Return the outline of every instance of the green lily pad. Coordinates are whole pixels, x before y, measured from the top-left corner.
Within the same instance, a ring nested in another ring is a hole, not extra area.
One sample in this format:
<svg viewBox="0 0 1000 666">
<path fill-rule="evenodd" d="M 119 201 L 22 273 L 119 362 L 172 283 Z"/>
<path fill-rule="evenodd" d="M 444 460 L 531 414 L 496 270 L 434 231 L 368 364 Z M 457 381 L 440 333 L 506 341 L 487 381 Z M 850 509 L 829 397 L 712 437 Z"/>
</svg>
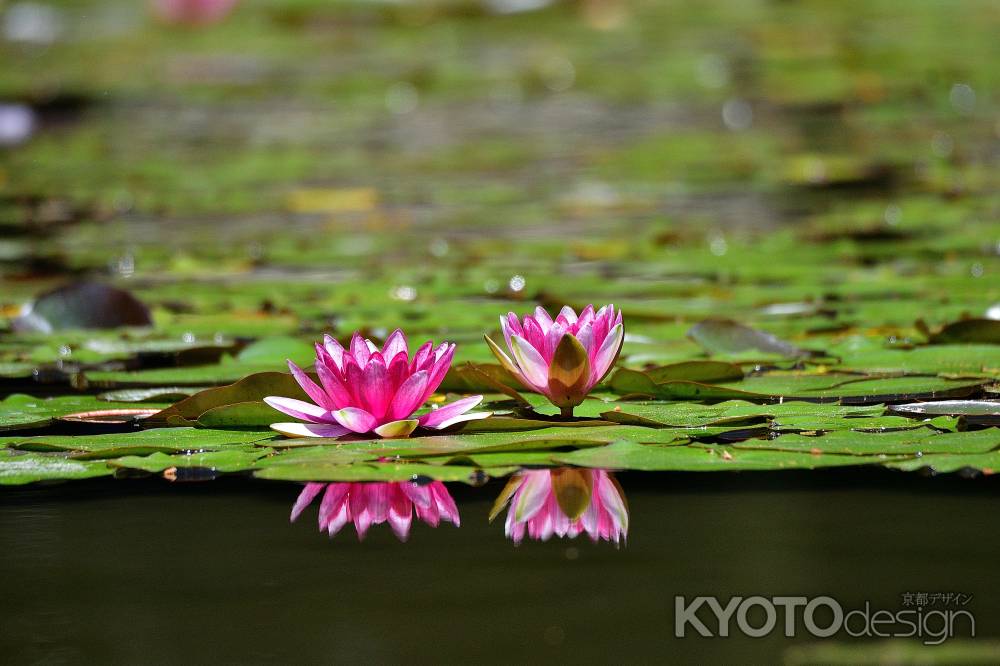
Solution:
<svg viewBox="0 0 1000 666">
<path fill-rule="evenodd" d="M 28 437 L 12 437 L 0 438 L 0 444 L 15 449 L 27 451 L 71 451 L 75 459 L 114 458 L 126 455 L 141 455 L 159 452 L 209 451 L 243 447 L 257 443 L 266 442 L 274 438 L 274 433 L 269 431 L 216 430 L 189 428 L 161 428 L 128 433 L 72 436 L 58 435 L 43 435 Z"/>
<path fill-rule="evenodd" d="M 0 401 L 0 432 L 13 430 L 32 429 L 46 427 L 52 423 L 52 419 L 74 413 L 119 408 L 125 409 L 134 407 L 133 403 L 117 404 L 103 401 L 93 396 L 67 396 L 51 398 L 39 398 L 22 394 L 14 394 Z"/>
<path fill-rule="evenodd" d="M 697 471 L 813 469 L 817 468 L 872 464 L 898 459 L 902 457 L 865 457 L 803 452 L 758 450 L 748 449 L 740 450 L 725 446 L 698 445 L 680 446 L 665 446 L 648 445 L 630 441 L 620 441 L 605 447 L 581 450 L 560 454 L 554 458 L 559 463 L 605 469 L 655 471 Z"/>
<path fill-rule="evenodd" d="M 62 481 L 86 479 L 110 475 L 111 471 L 103 461 L 96 462 L 70 459 L 64 454 L 51 454 L 23 452 L 0 449 L 0 485 L 20 485 L 42 481 Z"/>
</svg>

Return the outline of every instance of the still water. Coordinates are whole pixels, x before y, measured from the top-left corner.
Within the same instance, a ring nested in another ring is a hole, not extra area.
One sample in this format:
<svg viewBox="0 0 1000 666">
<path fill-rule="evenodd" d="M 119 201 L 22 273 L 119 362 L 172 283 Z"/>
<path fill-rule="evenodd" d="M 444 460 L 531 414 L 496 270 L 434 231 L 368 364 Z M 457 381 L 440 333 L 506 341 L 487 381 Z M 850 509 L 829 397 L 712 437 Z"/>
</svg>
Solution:
<svg viewBox="0 0 1000 666">
<path fill-rule="evenodd" d="M 0 557 L 6 592 L 0 611 L 0 660 L 9 663 L 202 663 L 462 662 L 695 663 L 778 662 L 809 637 L 722 638 L 674 637 L 674 595 L 736 595 L 830 595 L 847 608 L 865 604 L 898 611 L 903 593 L 966 593 L 974 597 L 965 607 L 976 616 L 977 642 L 1000 636 L 1000 599 L 995 594 L 999 537 L 993 527 L 1000 503 L 997 486 L 988 479 L 924 478 L 878 470 L 832 472 L 681 475 L 632 473 L 617 475 L 630 511 L 627 542 L 620 545 L 586 538 L 512 542 L 505 537 L 503 514 L 490 524 L 487 515 L 505 483 L 494 481 L 482 487 L 448 485 L 461 516 L 461 527 L 442 521 L 436 529 L 414 518 L 407 542 L 399 542 L 388 524 L 373 524 L 360 543 L 350 523 L 332 539 L 316 530 L 318 498 L 291 524 L 288 513 L 302 486 L 227 478 L 210 483 L 171 484 L 159 479 L 122 480 L 4 491 L 0 505 Z"/>
</svg>

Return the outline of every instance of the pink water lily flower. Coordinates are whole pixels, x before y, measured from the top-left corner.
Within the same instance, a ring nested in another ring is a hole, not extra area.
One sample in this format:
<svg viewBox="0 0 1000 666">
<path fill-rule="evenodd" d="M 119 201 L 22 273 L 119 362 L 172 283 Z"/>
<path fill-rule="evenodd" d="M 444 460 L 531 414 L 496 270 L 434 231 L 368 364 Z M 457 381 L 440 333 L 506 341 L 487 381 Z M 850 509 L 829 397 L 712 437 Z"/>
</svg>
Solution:
<svg viewBox="0 0 1000 666">
<path fill-rule="evenodd" d="M 565 305 L 554 320 L 543 307 L 537 307 L 533 316 L 527 314 L 521 322 L 513 312 L 499 318 L 510 356 L 487 336 L 486 341 L 502 366 L 527 388 L 541 393 L 562 410 L 564 416 L 571 416 L 573 408 L 581 403 L 592 388 L 602 380 L 612 368 L 621 350 L 624 338 L 622 315 L 610 304 L 595 312 L 590 304 L 578 316 L 572 308 Z"/>
<path fill-rule="evenodd" d="M 290 520 L 294 521 L 319 493 L 325 489 L 319 508 L 318 522 L 320 531 L 327 531 L 332 538 L 349 522 L 354 523 L 359 539 L 363 539 L 370 525 L 388 522 L 396 536 L 402 541 L 407 540 L 414 512 L 421 521 L 435 527 L 443 520 L 459 526 L 460 520 L 457 506 L 442 482 L 436 480 L 424 486 L 410 481 L 398 482 L 346 483 L 308 483 L 300 494 L 292 509 Z"/>
<path fill-rule="evenodd" d="M 316 383 L 292 361 L 288 362 L 292 375 L 313 403 L 286 397 L 270 396 L 263 399 L 269 406 L 306 423 L 274 423 L 270 428 L 292 437 L 337 437 L 350 433 L 362 434 L 372 432 L 383 438 L 406 437 L 419 426 L 431 429 L 442 429 L 461 422 L 488 417 L 489 412 L 467 413 L 482 401 L 482 395 L 469 396 L 414 418 L 414 414 L 440 385 L 450 366 L 455 350 L 455 344 L 443 343 L 435 349 L 429 340 L 410 357 L 405 335 L 398 329 L 390 335 L 381 349 L 372 342 L 355 333 L 347 350 L 330 336 L 325 336 L 323 344 L 317 344 L 315 367 L 320 383 Z"/>
<path fill-rule="evenodd" d="M 152 0 L 152 6 L 154 11 L 160 19 L 168 23 L 194 25 L 206 25 L 220 21 L 225 18 L 234 8 L 239 0 Z"/>
<path fill-rule="evenodd" d="M 516 543 L 520 543 L 526 534 L 533 539 L 545 541 L 554 536 L 574 538 L 585 531 L 594 542 L 602 539 L 617 543 L 627 537 L 629 516 L 623 491 L 611 473 L 604 470 L 567 468 L 548 470 L 523 470 L 512 477 L 496 502 L 490 516 L 491 522 L 509 502 L 504 533 Z"/>
</svg>

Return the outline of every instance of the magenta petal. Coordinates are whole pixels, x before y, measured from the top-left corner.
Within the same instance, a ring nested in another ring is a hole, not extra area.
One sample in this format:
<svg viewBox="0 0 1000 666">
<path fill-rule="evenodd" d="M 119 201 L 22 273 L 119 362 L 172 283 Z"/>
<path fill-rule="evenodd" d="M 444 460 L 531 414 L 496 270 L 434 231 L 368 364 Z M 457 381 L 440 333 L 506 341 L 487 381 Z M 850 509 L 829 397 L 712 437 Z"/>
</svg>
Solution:
<svg viewBox="0 0 1000 666">
<path fill-rule="evenodd" d="M 351 519 L 351 514 L 348 502 L 341 503 L 338 511 L 330 518 L 326 528 L 330 537 L 335 536 Z"/>
<path fill-rule="evenodd" d="M 335 371 L 328 367 L 325 363 L 317 362 L 316 367 L 317 373 L 324 390 L 330 398 L 333 405 L 329 409 L 339 409 L 350 405 L 353 400 L 351 394 L 342 380 Z"/>
<path fill-rule="evenodd" d="M 408 536 L 412 520 L 412 504 L 410 500 L 403 490 L 402 486 L 406 486 L 406 482 L 398 484 L 393 484 L 390 493 L 390 503 L 388 515 L 388 521 L 394 533 L 400 541 L 406 541 Z"/>
<path fill-rule="evenodd" d="M 307 483 L 299 495 L 292 509 L 289 521 L 294 522 L 302 512 L 312 501 L 320 491 L 327 485 L 323 483 Z"/>
<path fill-rule="evenodd" d="M 440 513 L 443 518 L 453 523 L 456 527 L 460 525 L 460 518 L 457 506 L 444 484 L 438 480 L 430 484 L 432 492 Z"/>
<path fill-rule="evenodd" d="M 592 383 L 597 383 L 604 377 L 616 359 L 621 348 L 624 335 L 622 324 L 616 324 L 611 330 L 599 349 L 596 354 L 594 364 L 591 369 L 591 379 Z"/>
<path fill-rule="evenodd" d="M 512 336 L 511 345 L 515 363 L 532 386 L 539 389 L 548 385 L 548 365 L 544 360 L 541 354 L 523 338 L 519 336 Z"/>
<path fill-rule="evenodd" d="M 344 483 L 331 483 L 326 485 L 326 491 L 321 501 L 318 520 L 320 531 L 327 530 L 331 519 L 341 508 L 342 504 L 346 503 L 346 499 L 349 489 L 350 484 Z"/>
<path fill-rule="evenodd" d="M 387 376 L 388 390 L 390 394 L 390 398 L 395 395 L 402 384 L 410 375 L 409 360 L 405 353 L 400 352 L 388 364 Z"/>
<path fill-rule="evenodd" d="M 483 395 L 477 395 L 464 398 L 422 415 L 418 419 L 422 427 L 435 428 L 441 427 L 441 424 L 463 414 L 478 405 L 483 399 Z"/>
<path fill-rule="evenodd" d="M 378 422 L 372 414 L 363 409 L 355 407 L 347 407 L 331 413 L 333 418 L 341 425 L 350 430 L 356 433 L 366 433 L 372 430 Z"/>
<path fill-rule="evenodd" d="M 337 423 L 325 424 L 292 422 L 290 423 L 275 423 L 271 424 L 270 428 L 275 431 L 290 437 L 297 438 L 311 437 L 320 438 L 337 438 L 352 432 Z"/>
<path fill-rule="evenodd" d="M 524 323 L 524 332 L 523 336 L 536 350 L 543 351 L 546 334 L 536 320 L 530 317 L 526 317 Z"/>
<path fill-rule="evenodd" d="M 400 482 L 400 488 L 415 505 L 421 507 L 428 507 L 433 500 L 433 496 L 429 487 L 412 482 Z"/>
<path fill-rule="evenodd" d="M 440 521 L 440 511 L 437 503 L 432 497 L 432 501 L 425 507 L 419 505 L 415 505 L 415 510 L 419 519 L 433 527 L 437 527 Z"/>
<path fill-rule="evenodd" d="M 444 379 L 449 369 L 457 346 L 453 344 L 449 345 L 445 344 L 446 349 L 442 350 L 434 364 L 429 375 L 428 383 L 425 389 L 421 404 L 435 391 Z"/>
<path fill-rule="evenodd" d="M 342 345 L 330 335 L 325 335 L 324 338 L 323 348 L 329 356 L 337 369 L 341 369 L 343 366 L 342 362 L 345 351 Z"/>
<path fill-rule="evenodd" d="M 351 401 L 349 406 L 356 406 L 365 404 L 363 393 L 363 378 L 364 370 L 354 360 L 352 356 L 347 355 L 345 358 L 344 383 L 348 390 L 351 397 Z"/>
<path fill-rule="evenodd" d="M 414 354 L 410 368 L 411 372 L 415 372 L 420 371 L 429 358 L 432 358 L 433 343 L 429 341 L 422 345 Z"/>
<path fill-rule="evenodd" d="M 528 470 L 520 473 L 525 477 L 525 482 L 520 486 L 514 499 L 510 510 L 514 515 L 514 519 L 519 522 L 528 521 L 541 510 L 552 491 L 550 472 L 546 470 Z"/>
<path fill-rule="evenodd" d="M 546 333 L 553 322 L 552 318 L 546 310 L 540 306 L 537 306 L 534 312 L 535 319 Z"/>
<path fill-rule="evenodd" d="M 387 339 L 381 351 L 382 357 L 388 361 L 393 360 L 398 353 L 402 352 L 408 353 L 407 339 L 401 329 L 396 329 Z"/>
<path fill-rule="evenodd" d="M 376 352 L 371 356 L 363 374 L 361 390 L 362 396 L 362 406 L 378 420 L 383 417 L 392 395 L 389 390 L 387 369 L 380 353 Z"/>
<path fill-rule="evenodd" d="M 425 371 L 419 371 L 412 375 L 400 386 L 392 400 L 386 413 L 386 417 L 391 420 L 406 419 L 423 404 L 425 391 L 429 380 L 429 374 Z"/>
<path fill-rule="evenodd" d="M 358 365 L 362 368 L 367 365 L 368 360 L 371 354 L 371 350 L 367 342 L 357 331 L 352 338 L 350 346 L 350 354 Z"/>
<path fill-rule="evenodd" d="M 288 360 L 288 366 L 295 380 L 307 395 L 318 405 L 326 409 L 330 409 L 335 408 L 335 404 L 323 389 L 319 386 L 298 366 L 290 360 Z M 321 365 L 318 362 L 317 366 Z"/>
<path fill-rule="evenodd" d="M 264 398 L 264 402 L 275 409 L 295 418 L 305 421 L 315 423 L 332 423 L 333 421 L 328 410 L 313 404 L 296 399 L 277 396 L 269 396 Z"/>
</svg>

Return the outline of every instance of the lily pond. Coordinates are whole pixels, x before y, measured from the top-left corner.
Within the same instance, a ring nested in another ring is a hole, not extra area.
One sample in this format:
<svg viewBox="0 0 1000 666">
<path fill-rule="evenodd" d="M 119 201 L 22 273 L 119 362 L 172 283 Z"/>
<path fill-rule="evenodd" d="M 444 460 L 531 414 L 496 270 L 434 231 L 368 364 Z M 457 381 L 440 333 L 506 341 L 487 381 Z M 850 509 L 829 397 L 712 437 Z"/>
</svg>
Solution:
<svg viewBox="0 0 1000 666">
<path fill-rule="evenodd" d="M 244 0 L 0 1 L 0 654 L 5 663 L 553 663 L 1000 663 L 1000 597 L 996 596 L 1000 453 L 1000 7 L 996 2 L 528 0 Z M 775 598 L 802 598 L 796 609 L 773 616 Z M 867 608 L 863 629 L 836 616 Z M 867 621 L 876 609 L 898 620 L 878 627 Z"/>
</svg>

